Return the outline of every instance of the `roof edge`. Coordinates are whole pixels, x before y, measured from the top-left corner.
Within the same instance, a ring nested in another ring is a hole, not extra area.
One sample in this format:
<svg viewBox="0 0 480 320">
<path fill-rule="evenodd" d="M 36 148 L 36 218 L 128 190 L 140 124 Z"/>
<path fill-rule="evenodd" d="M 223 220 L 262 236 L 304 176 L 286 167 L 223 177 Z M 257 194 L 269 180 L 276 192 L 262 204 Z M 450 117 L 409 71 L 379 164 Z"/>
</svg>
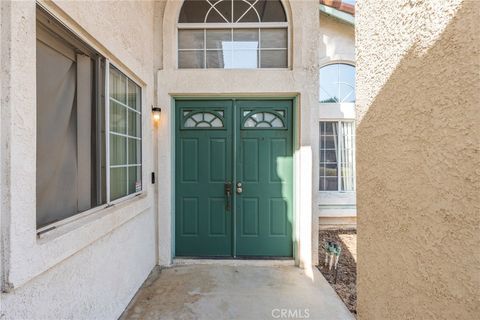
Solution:
<svg viewBox="0 0 480 320">
<path fill-rule="evenodd" d="M 355 25 L 355 18 L 354 16 L 334 8 L 323 4 L 320 4 L 320 11 L 325 14 L 333 17 L 343 22 L 353 26 Z"/>
</svg>

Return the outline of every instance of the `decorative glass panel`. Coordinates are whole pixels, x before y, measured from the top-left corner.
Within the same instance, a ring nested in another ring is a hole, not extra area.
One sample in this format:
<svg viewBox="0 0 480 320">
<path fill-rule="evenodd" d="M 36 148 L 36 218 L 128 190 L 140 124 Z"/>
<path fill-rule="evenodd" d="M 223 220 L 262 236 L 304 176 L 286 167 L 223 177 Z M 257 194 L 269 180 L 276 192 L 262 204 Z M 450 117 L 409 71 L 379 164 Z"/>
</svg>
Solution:
<svg viewBox="0 0 480 320">
<path fill-rule="evenodd" d="M 224 128 L 223 121 L 223 111 L 215 112 L 188 111 L 183 113 L 184 115 L 184 121 L 183 128 Z"/>
<path fill-rule="evenodd" d="M 270 112 L 256 112 L 254 113 L 246 111 L 248 112 L 244 112 L 244 122 L 243 127 L 246 128 L 285 128 L 284 120 L 279 114 Z"/>
<path fill-rule="evenodd" d="M 320 90 L 319 94 L 321 103 L 355 103 L 355 67 L 347 64 L 332 64 L 322 67 L 320 70 Z"/>
<path fill-rule="evenodd" d="M 180 13 L 179 23 L 204 23 L 208 22 L 215 23 L 229 23 L 262 22 L 286 22 L 286 14 L 280 0 L 190 0 L 185 0 Z"/>
</svg>

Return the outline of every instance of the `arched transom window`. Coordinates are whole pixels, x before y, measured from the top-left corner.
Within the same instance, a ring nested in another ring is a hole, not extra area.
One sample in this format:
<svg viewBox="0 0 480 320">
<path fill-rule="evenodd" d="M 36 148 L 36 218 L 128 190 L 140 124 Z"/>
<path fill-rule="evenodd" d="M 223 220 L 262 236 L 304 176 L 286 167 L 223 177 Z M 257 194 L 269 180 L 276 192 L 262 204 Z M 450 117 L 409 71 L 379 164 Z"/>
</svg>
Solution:
<svg viewBox="0 0 480 320">
<path fill-rule="evenodd" d="M 180 13 L 178 28 L 178 68 L 223 68 L 227 69 L 270 68 L 286 68 L 288 64 L 288 25 L 285 11 L 280 0 L 185 0 Z"/>
<path fill-rule="evenodd" d="M 355 91 L 355 67 L 351 65 L 342 63 L 336 63 L 334 64 L 326 65 L 320 69 L 320 90 L 319 94 L 320 98 L 320 103 L 354 103 L 356 98 Z"/>
</svg>

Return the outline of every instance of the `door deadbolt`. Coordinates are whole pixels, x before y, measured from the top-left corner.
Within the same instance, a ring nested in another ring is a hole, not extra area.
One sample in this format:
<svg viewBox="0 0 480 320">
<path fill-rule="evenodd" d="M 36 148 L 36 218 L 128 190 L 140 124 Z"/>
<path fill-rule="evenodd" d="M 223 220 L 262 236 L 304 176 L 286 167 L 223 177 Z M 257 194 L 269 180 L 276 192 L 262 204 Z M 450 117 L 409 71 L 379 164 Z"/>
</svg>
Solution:
<svg viewBox="0 0 480 320">
<path fill-rule="evenodd" d="M 237 194 L 241 194 L 243 191 L 242 184 L 241 182 L 237 182 L 236 187 L 236 192 Z"/>
</svg>

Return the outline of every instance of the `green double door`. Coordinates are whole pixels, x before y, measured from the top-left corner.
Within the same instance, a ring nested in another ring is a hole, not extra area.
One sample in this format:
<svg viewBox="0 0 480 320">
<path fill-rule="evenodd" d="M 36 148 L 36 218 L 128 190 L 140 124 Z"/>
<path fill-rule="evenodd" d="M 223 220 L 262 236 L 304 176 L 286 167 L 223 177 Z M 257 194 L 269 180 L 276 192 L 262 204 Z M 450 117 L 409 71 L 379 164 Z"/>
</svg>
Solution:
<svg viewBox="0 0 480 320">
<path fill-rule="evenodd" d="M 195 101 L 177 100 L 176 104 L 175 205 L 175 256 L 228 257 L 291 257 L 293 253 L 292 237 L 293 187 L 292 100 L 233 100 Z"/>
</svg>

